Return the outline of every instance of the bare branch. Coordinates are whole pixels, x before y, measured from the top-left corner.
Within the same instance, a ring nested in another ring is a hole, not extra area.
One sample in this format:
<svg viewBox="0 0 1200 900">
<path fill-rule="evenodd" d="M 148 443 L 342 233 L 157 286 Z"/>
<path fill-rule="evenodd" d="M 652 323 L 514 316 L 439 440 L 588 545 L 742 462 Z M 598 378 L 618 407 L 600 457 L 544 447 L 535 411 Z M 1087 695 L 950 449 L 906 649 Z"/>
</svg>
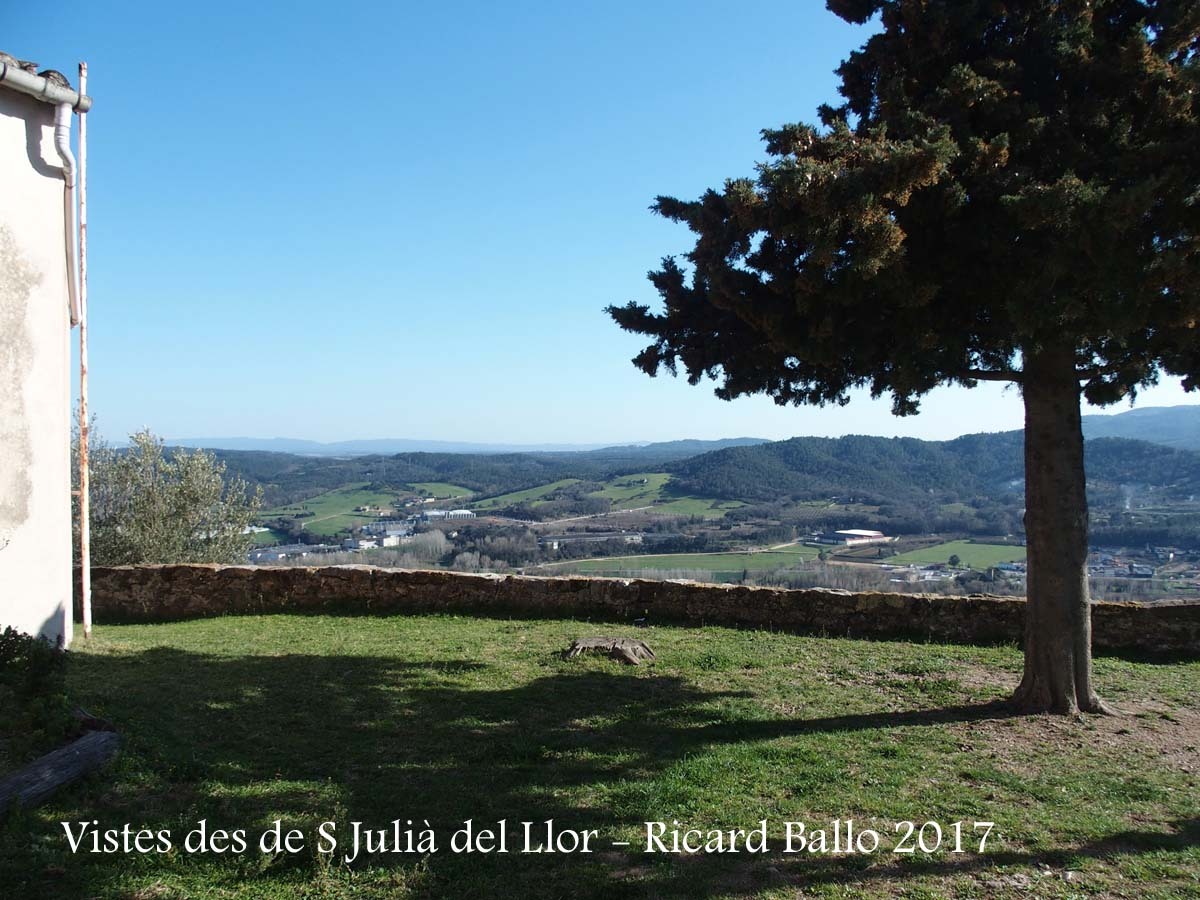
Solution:
<svg viewBox="0 0 1200 900">
<path fill-rule="evenodd" d="M 998 370 L 984 370 L 968 369 L 963 373 L 962 378 L 980 381 L 989 381 L 1021 383 L 1023 379 L 1023 373 L 1019 371 L 1006 369 Z"/>
</svg>

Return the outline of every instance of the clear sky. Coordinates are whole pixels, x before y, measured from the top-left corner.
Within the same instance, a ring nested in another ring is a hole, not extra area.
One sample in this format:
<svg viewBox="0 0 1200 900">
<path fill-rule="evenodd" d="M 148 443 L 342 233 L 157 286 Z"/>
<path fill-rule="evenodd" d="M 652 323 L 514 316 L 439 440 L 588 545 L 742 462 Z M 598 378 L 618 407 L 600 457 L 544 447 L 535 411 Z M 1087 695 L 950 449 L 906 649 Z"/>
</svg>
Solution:
<svg viewBox="0 0 1200 900">
<path fill-rule="evenodd" d="M 658 300 L 644 273 L 690 245 L 688 232 L 647 212 L 656 194 L 692 197 L 730 177 L 751 174 L 762 153 L 758 130 L 791 121 L 813 121 L 818 103 L 835 99 L 834 67 L 866 36 L 809 1 L 644 0 L 640 2 L 108 3 L 63 1 L 53 4 L 4 3 L 0 15 L 3 50 L 74 75 L 78 59 L 90 63 L 89 198 L 92 402 L 110 440 L 144 425 L 165 436 L 278 436 L 326 440 L 384 437 L 531 443 L 862 433 L 938 438 L 1021 426 L 1020 397 L 997 386 L 936 391 L 916 418 L 898 419 L 864 396 L 839 409 L 780 408 L 762 397 L 726 403 L 680 380 L 646 378 L 628 363 L 645 341 L 620 331 L 602 311 L 606 304 Z M 1142 396 L 1139 406 L 1200 402 L 1172 380 Z"/>
</svg>

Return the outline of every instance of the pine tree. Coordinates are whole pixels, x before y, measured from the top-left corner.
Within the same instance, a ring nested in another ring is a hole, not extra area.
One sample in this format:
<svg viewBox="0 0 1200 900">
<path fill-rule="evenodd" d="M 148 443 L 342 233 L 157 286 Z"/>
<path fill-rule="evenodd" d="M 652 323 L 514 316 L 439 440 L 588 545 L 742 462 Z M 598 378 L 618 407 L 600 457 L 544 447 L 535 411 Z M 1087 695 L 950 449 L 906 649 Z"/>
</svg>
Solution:
<svg viewBox="0 0 1200 900">
<path fill-rule="evenodd" d="M 917 413 L 921 396 L 939 384 L 1016 383 L 1024 398 L 1028 576 L 1024 677 L 1013 699 L 1023 708 L 1064 712 L 1105 709 L 1092 686 L 1081 397 L 1101 406 L 1130 397 L 1165 373 L 1182 377 L 1188 391 L 1200 386 L 1200 132 L 1198 125 L 1200 3 L 1193 0 L 828 0 L 831 12 L 860 25 L 878 14 L 882 28 L 839 67 L 841 104 L 819 109 L 820 126 L 793 124 L 763 132 L 769 159 L 754 178 L 735 179 L 691 202 L 659 196 L 656 212 L 693 230 L 697 241 L 683 263 L 669 257 L 650 277 L 666 305 L 661 314 L 635 302 L 608 310 L 621 327 L 654 339 L 633 361 L 650 375 L 682 365 L 691 384 L 712 377 L 722 399 L 763 392 L 782 404 L 846 403 L 852 388 L 891 396 L 896 415 Z"/>
</svg>

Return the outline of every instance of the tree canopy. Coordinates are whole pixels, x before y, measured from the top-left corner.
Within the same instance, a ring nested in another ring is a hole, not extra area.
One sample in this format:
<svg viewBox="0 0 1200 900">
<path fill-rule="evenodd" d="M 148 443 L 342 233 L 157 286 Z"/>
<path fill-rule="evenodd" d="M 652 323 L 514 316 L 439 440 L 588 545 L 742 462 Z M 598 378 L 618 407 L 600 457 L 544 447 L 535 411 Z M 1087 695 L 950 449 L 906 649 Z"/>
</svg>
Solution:
<svg viewBox="0 0 1200 900">
<path fill-rule="evenodd" d="M 93 565 L 124 565 L 174 563 L 244 563 L 252 541 L 246 527 L 252 523 L 261 501 L 261 489 L 250 490 L 241 477 L 225 478 L 225 466 L 206 451 L 165 450 L 162 441 L 147 430 L 130 435 L 129 448 L 115 449 L 97 439 L 89 452 L 90 481 L 91 556 Z"/>
<path fill-rule="evenodd" d="M 882 28 L 840 66 L 842 104 L 819 109 L 820 126 L 795 124 L 763 131 L 768 157 L 755 178 L 737 178 L 691 202 L 659 196 L 653 209 L 696 232 L 696 244 L 683 264 L 669 257 L 650 277 L 666 304 L 662 314 L 636 303 L 609 309 L 620 326 L 655 339 L 634 361 L 649 374 L 682 364 L 692 384 L 711 375 L 722 398 L 764 392 L 780 403 L 844 403 L 852 387 L 891 395 L 897 414 L 916 412 L 920 396 L 938 384 L 1022 379 L 1022 352 L 1052 344 L 1071 348 L 1087 400 L 1109 404 L 1156 380 L 1161 371 L 1184 377 L 1186 388 L 1200 387 L 1200 208 L 1200 129 L 1197 124 L 1199 3 L 1174 0 L 1009 3 L 979 0 L 829 0 L 829 9 L 852 23 L 880 15 Z"/>
<path fill-rule="evenodd" d="M 653 208 L 696 233 L 685 263 L 669 258 L 650 277 L 666 305 L 661 314 L 635 302 L 608 310 L 620 326 L 653 339 L 633 361 L 649 374 L 683 365 L 691 384 L 712 376 L 722 398 L 764 392 L 781 404 L 845 403 L 855 387 L 890 396 L 897 415 L 915 413 L 921 397 L 938 384 L 1020 383 L 1024 407 L 1025 528 L 1028 545 L 1025 675 L 1013 698 L 1022 709 L 1109 711 L 1091 686 L 1091 610 L 1086 571 L 1088 524 L 1080 403 L 1111 404 L 1168 374 L 1182 376 L 1186 389 L 1200 388 L 1200 99 L 1200 0 L 827 0 L 830 11 L 855 24 L 879 17 L 880 29 L 839 67 L 841 104 L 819 109 L 820 125 L 794 124 L 763 131 L 768 157 L 755 178 L 737 178 L 691 202 L 659 196 Z"/>
</svg>

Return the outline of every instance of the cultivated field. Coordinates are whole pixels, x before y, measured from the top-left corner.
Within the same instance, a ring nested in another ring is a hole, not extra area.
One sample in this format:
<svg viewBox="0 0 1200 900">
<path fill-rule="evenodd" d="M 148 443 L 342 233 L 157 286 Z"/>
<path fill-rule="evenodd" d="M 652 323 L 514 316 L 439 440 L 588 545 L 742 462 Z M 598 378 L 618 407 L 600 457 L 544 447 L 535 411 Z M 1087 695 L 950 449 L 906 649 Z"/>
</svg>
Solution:
<svg viewBox="0 0 1200 900">
<path fill-rule="evenodd" d="M 513 492 L 485 499 L 473 504 L 472 508 L 479 510 L 502 508 L 522 503 L 530 503 L 544 499 L 558 489 L 578 483 L 579 479 L 569 478 L 525 490 Z"/>
<path fill-rule="evenodd" d="M 454 617 L 280 616 L 100 628 L 71 653 L 69 686 L 73 701 L 116 724 L 125 741 L 115 766 L 31 812 L 10 818 L 0 831 L 0 884 L 5 898 L 71 898 L 688 898 L 1118 898 L 1173 900 L 1200 895 L 1199 663 L 1098 658 L 1098 688 L 1127 713 L 1117 718 L 1012 717 L 993 703 L 1013 688 L 1021 665 L 1019 650 L 821 638 L 710 628 L 601 626 L 567 621 L 509 621 Z M 69 853 L 61 821 L 169 830 L 177 843 L 202 819 L 208 829 L 247 829 L 253 840 L 276 820 L 306 837 L 297 853 Z M 647 820 L 701 829 L 756 827 L 766 819 L 770 853 L 645 854 Z M 845 819 L 880 832 L 886 853 L 782 853 L 788 820 L 824 830 Z M 646 640 L 659 656 L 653 665 L 630 668 L 606 659 L 562 660 L 559 653 L 571 639 L 594 633 L 628 634 Z M 436 831 L 437 853 L 350 853 L 351 821 L 386 830 L 394 819 Z M 521 820 L 598 831 L 591 854 L 519 854 Z M 448 838 L 469 818 L 477 829 L 507 822 L 509 854 L 452 854 Z M 892 853 L 908 822 L 939 824 L 922 832 L 930 852 Z M 336 821 L 337 854 L 316 852 L 317 827 Z M 984 852 L 978 852 L 976 821 L 995 822 Z M 953 853 L 954 822 L 965 822 L 964 853 Z"/>
<path fill-rule="evenodd" d="M 438 499 L 447 499 L 462 498 L 472 496 L 474 492 L 470 489 L 459 485 L 441 482 L 425 482 L 423 483 L 413 483 L 409 485 L 414 491 L 423 492 Z"/>
<path fill-rule="evenodd" d="M 963 566 L 978 569 L 985 569 L 1003 562 L 1016 562 L 1025 561 L 1026 551 L 1024 547 L 1018 546 L 975 543 L 960 540 L 943 543 L 887 558 L 885 562 L 892 564 L 912 564 L 925 565 L 937 563 L 947 563 L 951 555 L 958 555 Z"/>
<path fill-rule="evenodd" d="M 304 526 L 305 530 L 318 535 L 331 536 L 345 529 L 361 525 L 375 518 L 374 514 L 354 513 L 355 508 L 365 505 L 390 505 L 395 499 L 396 493 L 367 490 L 367 482 L 344 486 L 324 493 L 298 504 L 260 512 L 259 519 L 266 519 L 278 516 L 295 515 L 300 512 L 312 512 L 313 516 L 299 520 Z"/>
<path fill-rule="evenodd" d="M 612 501 L 614 509 L 632 509 L 647 506 L 661 499 L 663 489 L 671 478 L 670 474 L 649 472 L 617 477 L 610 480 L 603 489 L 590 495 L 594 497 L 602 497 Z"/>
<path fill-rule="evenodd" d="M 634 510 L 645 510 L 650 513 L 675 516 L 699 516 L 707 518 L 720 518 L 729 510 L 746 505 L 740 501 L 727 501 L 673 494 L 669 488 L 670 474 L 647 472 L 613 477 L 599 490 L 586 496 L 611 500 L 613 513 Z M 535 507 L 544 502 L 558 489 L 578 483 L 580 479 L 564 479 L 546 485 L 486 499 L 473 504 L 473 508 L 480 511 L 499 508 L 520 503 L 528 503 Z"/>
<path fill-rule="evenodd" d="M 682 571 L 707 573 L 717 580 L 740 577 L 743 572 L 760 573 L 791 567 L 816 558 L 818 552 L 816 548 L 797 547 L 781 550 L 770 550 L 735 553 L 695 553 L 627 556 L 591 559 L 542 567 L 546 573 L 555 574 L 570 571 L 598 575 L 620 575 L 638 572 L 677 572 Z"/>
</svg>

